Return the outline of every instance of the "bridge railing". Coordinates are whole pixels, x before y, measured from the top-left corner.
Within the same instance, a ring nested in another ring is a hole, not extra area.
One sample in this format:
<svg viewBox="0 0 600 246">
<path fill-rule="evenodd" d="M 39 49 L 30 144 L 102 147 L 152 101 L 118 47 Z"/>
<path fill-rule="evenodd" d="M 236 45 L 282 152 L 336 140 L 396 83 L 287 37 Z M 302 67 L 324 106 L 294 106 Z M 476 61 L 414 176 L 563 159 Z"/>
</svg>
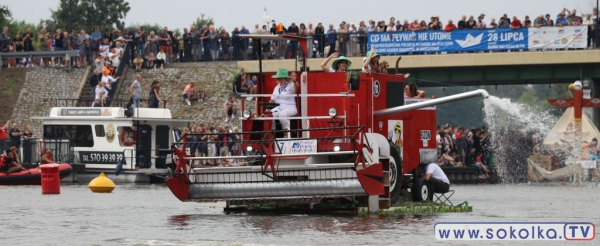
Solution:
<svg viewBox="0 0 600 246">
<path fill-rule="evenodd" d="M 69 61 L 73 57 L 80 57 L 79 50 L 67 50 L 65 51 L 43 51 L 21 52 L 14 52 L 0 53 L 0 70 L 3 64 L 1 59 L 14 58 L 28 58 L 31 60 L 34 58 L 64 58 Z M 71 71 L 71 64 L 72 63 L 68 62 L 68 71 Z"/>
<path fill-rule="evenodd" d="M 335 51 L 347 57 L 364 57 L 372 44 L 376 45 L 377 53 L 384 55 L 397 55 L 408 54 L 412 55 L 481 52 L 503 52 L 508 51 L 515 52 L 584 49 L 588 48 L 587 42 L 589 37 L 590 45 L 595 44 L 594 49 L 598 47 L 600 30 L 587 30 L 593 27 L 581 26 L 521 28 L 516 29 L 504 28 L 484 29 L 454 30 L 447 32 L 440 30 L 407 31 L 393 32 L 352 33 L 322 34 L 307 36 L 307 56 L 311 58 L 326 57 Z M 300 47 L 292 48 L 297 43 L 287 40 L 275 40 L 268 42 L 262 42 L 263 58 L 268 59 L 301 59 Z M 407 37 L 403 39 L 396 37 L 384 42 L 372 42 L 369 36 L 378 36 L 381 35 L 385 36 L 396 35 L 403 35 Z M 250 54 L 249 60 L 257 60 L 255 42 L 251 42 L 246 51 Z M 465 42 L 463 46 L 480 48 L 486 46 L 483 50 L 472 48 L 462 49 L 456 41 Z M 400 47 L 395 51 L 387 51 L 387 46 L 396 44 Z M 430 40 L 424 37 L 441 37 L 440 40 Z M 514 39 L 517 34 L 523 34 L 523 39 Z M 241 60 L 236 56 L 232 56 L 232 60 Z M 471 33 L 472 38 L 462 33 Z M 399 43 L 405 43 L 412 46 L 403 46 Z M 471 45 L 479 41 L 479 45 Z M 293 55 L 293 51 L 297 51 L 297 55 Z M 239 50 L 236 46 L 232 50 Z M 482 33 L 483 37 L 477 37 Z"/>
<path fill-rule="evenodd" d="M 130 50 L 131 49 L 129 45 L 125 45 L 125 49 L 123 50 L 123 54 L 121 58 L 121 61 L 114 74 L 113 77 L 122 77 L 118 82 L 116 87 L 109 91 L 109 93 L 108 97 L 110 101 L 106 103 L 110 106 L 113 106 L 115 96 L 120 87 L 123 86 L 124 80 L 124 74 L 127 64 L 131 61 Z"/>
</svg>

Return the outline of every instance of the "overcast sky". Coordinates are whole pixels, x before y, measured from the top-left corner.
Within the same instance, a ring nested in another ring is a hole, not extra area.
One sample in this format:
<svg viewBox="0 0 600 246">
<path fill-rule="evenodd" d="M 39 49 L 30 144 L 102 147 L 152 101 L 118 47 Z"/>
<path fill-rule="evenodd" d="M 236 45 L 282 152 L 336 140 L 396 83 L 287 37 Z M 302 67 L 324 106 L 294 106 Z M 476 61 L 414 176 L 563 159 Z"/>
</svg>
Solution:
<svg viewBox="0 0 600 246">
<path fill-rule="evenodd" d="M 564 8 L 577 9 L 578 13 L 591 13 L 591 8 L 596 6 L 596 0 L 421 0 L 417 1 L 395 0 L 382 0 L 366 1 L 348 0 L 342 1 L 320 0 L 289 1 L 281 0 L 225 0 L 209 1 L 187 0 L 129 0 L 131 8 L 125 19 L 126 26 L 133 23 L 156 23 L 171 29 L 187 27 L 202 13 L 213 18 L 217 26 L 225 27 L 229 32 L 234 27 L 239 27 L 243 25 L 252 30 L 255 23 L 262 24 L 263 7 L 266 7 L 271 18 L 288 26 L 293 22 L 297 24 L 313 22 L 315 24 L 321 21 L 326 26 L 330 23 L 334 23 L 336 27 L 342 21 L 353 22 L 357 24 L 361 20 L 387 20 L 391 17 L 401 20 L 407 19 L 412 20 L 416 18 L 428 21 L 430 16 L 439 15 L 444 24 L 448 19 L 459 20 L 461 15 L 478 15 L 485 12 L 488 23 L 491 18 L 497 18 L 505 13 L 511 16 L 516 15 L 522 20 L 526 14 L 531 17 L 543 14 L 550 13 L 553 17 Z M 60 0 L 0 0 L 0 5 L 7 5 L 12 12 L 13 18 L 30 22 L 38 23 L 40 19 L 50 18 L 50 8 L 56 9 Z"/>
</svg>

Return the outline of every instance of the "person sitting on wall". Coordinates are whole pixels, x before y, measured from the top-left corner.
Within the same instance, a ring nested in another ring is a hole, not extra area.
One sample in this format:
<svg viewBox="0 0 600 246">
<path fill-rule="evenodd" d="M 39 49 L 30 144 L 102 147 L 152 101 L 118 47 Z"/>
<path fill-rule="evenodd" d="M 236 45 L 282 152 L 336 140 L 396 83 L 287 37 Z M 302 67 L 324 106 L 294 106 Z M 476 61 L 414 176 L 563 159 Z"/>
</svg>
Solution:
<svg viewBox="0 0 600 246">
<path fill-rule="evenodd" d="M 479 178 L 486 178 L 486 176 L 484 174 L 483 168 L 481 165 L 481 163 L 477 163 L 476 160 L 476 147 L 471 147 L 469 152 L 466 154 L 465 161 L 465 165 L 469 167 L 476 167 L 478 171 Z"/>
<path fill-rule="evenodd" d="M 226 102 L 224 104 L 225 122 L 228 122 L 229 120 L 229 116 L 231 116 L 232 121 L 235 117 L 235 113 L 237 112 L 237 103 L 233 96 L 230 96 Z"/>
<path fill-rule="evenodd" d="M 143 65 L 144 61 L 145 60 L 141 57 L 141 53 L 138 53 L 136 57 L 135 59 L 134 57 L 133 63 L 135 67 L 135 72 L 141 72 L 141 69 Z"/>
<path fill-rule="evenodd" d="M 54 163 L 53 157 L 53 153 L 52 150 L 47 150 L 45 154 L 42 156 L 40 164 L 47 164 Z"/>
<path fill-rule="evenodd" d="M 443 166 L 452 167 L 456 167 L 460 165 L 459 162 L 457 162 L 455 158 L 457 154 L 456 155 L 456 151 L 452 150 L 449 148 L 447 148 L 445 152 L 442 154 L 441 158 L 443 161 Z"/>
<path fill-rule="evenodd" d="M 426 168 L 426 172 L 424 178 L 426 181 L 430 183 L 433 188 L 433 193 L 445 193 L 449 191 L 450 186 L 450 182 L 449 180 L 443 171 L 439 166 L 437 163 L 429 163 Z"/>
<path fill-rule="evenodd" d="M 194 87 L 194 82 L 191 82 L 187 85 L 186 85 L 182 93 L 182 96 L 188 105 L 192 105 L 191 104 L 190 100 L 199 100 Z"/>
<path fill-rule="evenodd" d="M 256 94 L 257 90 L 257 81 L 258 77 L 256 75 L 252 76 L 252 78 L 251 80 L 249 74 L 245 79 L 242 85 L 242 90 L 245 90 L 249 95 L 252 94 Z M 252 101 L 253 97 L 247 97 L 246 100 L 248 101 Z"/>
</svg>

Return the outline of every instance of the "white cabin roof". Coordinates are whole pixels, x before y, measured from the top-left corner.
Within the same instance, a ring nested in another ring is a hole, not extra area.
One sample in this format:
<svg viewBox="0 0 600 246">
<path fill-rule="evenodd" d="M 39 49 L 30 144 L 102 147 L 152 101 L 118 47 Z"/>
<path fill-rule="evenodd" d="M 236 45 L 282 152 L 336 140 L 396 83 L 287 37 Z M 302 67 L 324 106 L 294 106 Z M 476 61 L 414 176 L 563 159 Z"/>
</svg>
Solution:
<svg viewBox="0 0 600 246">
<path fill-rule="evenodd" d="M 76 118 L 97 119 L 120 118 L 125 118 L 125 109 L 118 107 L 55 107 L 50 110 L 49 118 Z M 134 112 L 134 118 L 163 119 L 171 119 L 172 117 L 170 110 L 162 108 L 140 108 Z"/>
<path fill-rule="evenodd" d="M 134 117 L 125 117 L 125 108 L 113 107 L 55 107 L 52 108 L 48 117 L 32 117 L 32 119 L 38 119 L 47 122 L 61 122 L 65 121 L 70 122 L 106 121 L 127 121 L 131 122 L 132 120 L 139 121 L 170 124 L 176 126 L 187 126 L 187 123 L 193 121 L 189 119 L 173 119 L 169 109 L 157 108 L 140 108 L 134 112 Z"/>
</svg>

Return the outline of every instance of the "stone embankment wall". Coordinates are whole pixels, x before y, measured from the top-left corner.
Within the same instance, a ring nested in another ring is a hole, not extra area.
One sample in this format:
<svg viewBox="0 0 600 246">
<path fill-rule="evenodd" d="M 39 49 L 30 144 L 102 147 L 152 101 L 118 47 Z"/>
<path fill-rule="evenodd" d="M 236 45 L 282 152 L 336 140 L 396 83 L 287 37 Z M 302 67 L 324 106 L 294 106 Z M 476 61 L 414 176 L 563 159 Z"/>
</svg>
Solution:
<svg viewBox="0 0 600 246">
<path fill-rule="evenodd" d="M 168 64 L 164 70 L 143 70 L 139 73 L 142 77 L 142 98 L 147 99 L 152 81 L 158 79 L 161 83 L 161 89 L 160 94 L 162 98 L 168 100 L 167 106 L 171 111 L 174 118 L 191 119 L 197 123 L 204 123 L 208 126 L 220 125 L 241 126 L 240 122 L 237 118 L 226 123 L 224 121 L 223 105 L 228 96 L 232 95 L 231 86 L 233 77 L 238 71 L 236 62 L 218 62 L 216 63 L 198 63 Z M 48 117 L 51 108 L 57 106 L 55 99 L 78 99 L 78 90 L 86 69 L 73 69 L 70 73 L 62 68 L 36 68 L 28 72 L 23 87 L 20 92 L 16 105 L 10 118 L 18 123 L 20 129 L 24 131 L 25 125 L 31 125 L 36 136 L 42 136 L 41 121 L 30 118 L 36 116 Z M 186 84 L 191 81 L 196 82 L 196 87 L 203 88 L 208 95 L 203 102 L 192 102 L 191 107 L 182 99 L 181 94 Z M 119 82 L 123 83 L 116 98 L 128 99 L 130 95 L 128 91 L 130 84 L 134 81 L 136 74 L 135 70 L 130 68 L 125 78 Z M 239 106 L 241 104 L 240 98 L 236 98 Z M 236 117 L 240 116 L 241 111 L 238 110 Z M 58 106 L 66 106 L 62 101 Z M 142 103 L 140 107 L 146 107 L 146 103 Z"/>
<path fill-rule="evenodd" d="M 38 116 L 42 116 L 47 117 L 52 107 L 56 106 L 56 99 L 74 98 L 78 98 L 77 93 L 83 76 L 84 76 L 86 69 L 82 68 L 73 69 L 70 73 L 63 68 L 35 68 L 28 72 L 23 87 L 20 92 L 16 105 L 13 111 L 11 119 L 15 121 L 19 124 L 19 128 L 23 131 L 26 125 L 31 125 L 34 134 L 38 137 L 42 135 L 41 120 L 32 120 L 31 117 Z"/>
<path fill-rule="evenodd" d="M 161 84 L 160 94 L 161 98 L 168 101 L 167 106 L 171 111 L 174 118 L 187 119 L 191 119 L 198 124 L 203 123 L 209 126 L 219 125 L 241 126 L 240 121 L 235 119 L 225 123 L 224 118 L 223 105 L 225 101 L 232 94 L 232 81 L 238 70 L 235 62 L 218 62 L 214 63 L 207 62 L 203 63 L 191 63 L 169 64 L 163 69 L 150 70 L 144 69 L 138 73 L 134 69 L 130 68 L 127 73 L 126 77 L 122 79 L 119 94 L 116 98 L 126 99 L 130 98 L 129 87 L 139 73 L 142 77 L 142 98 L 147 99 L 149 95 L 151 85 L 153 80 L 158 80 Z M 206 92 L 206 98 L 203 102 L 192 101 L 190 106 L 183 100 L 181 94 L 186 85 L 191 81 L 195 82 L 195 88 L 203 88 Z M 144 101 L 139 107 L 145 107 L 148 105 Z M 236 117 L 240 116 L 241 111 L 239 109 Z M 237 98 L 238 105 L 241 105 L 240 99 Z M 162 102 L 160 107 L 163 107 Z"/>
</svg>

